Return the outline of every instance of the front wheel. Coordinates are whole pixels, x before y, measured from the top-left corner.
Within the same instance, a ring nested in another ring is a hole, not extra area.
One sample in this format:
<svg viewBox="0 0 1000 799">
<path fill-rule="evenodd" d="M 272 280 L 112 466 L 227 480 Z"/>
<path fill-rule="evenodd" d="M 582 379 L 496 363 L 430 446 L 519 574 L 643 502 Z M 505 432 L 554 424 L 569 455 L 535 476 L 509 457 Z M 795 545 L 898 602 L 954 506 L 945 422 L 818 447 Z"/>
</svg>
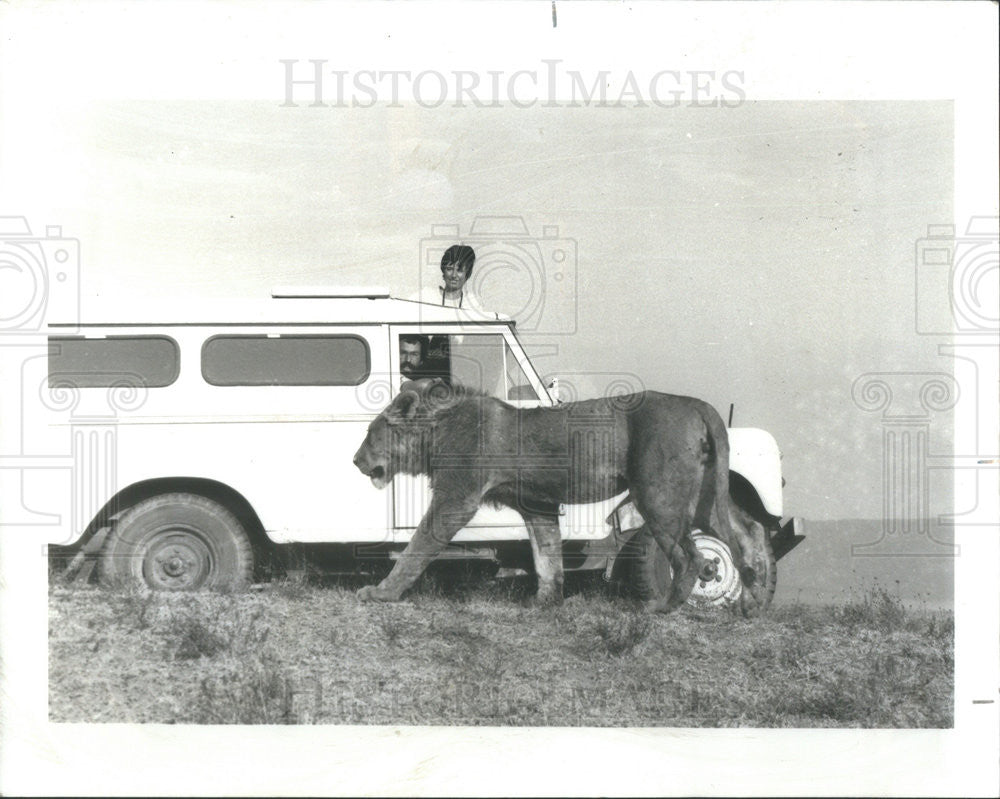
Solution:
<svg viewBox="0 0 1000 799">
<path fill-rule="evenodd" d="M 198 495 L 183 493 L 171 493 L 150 498 L 136 504 L 122 515 L 111 532 L 102 552 L 100 563 L 100 579 L 107 585 L 119 585 L 125 582 L 140 582 L 155 590 L 180 591 L 203 588 L 228 589 L 240 587 L 249 581 L 253 571 L 253 551 L 246 531 L 234 515 L 221 504 Z"/>
</svg>

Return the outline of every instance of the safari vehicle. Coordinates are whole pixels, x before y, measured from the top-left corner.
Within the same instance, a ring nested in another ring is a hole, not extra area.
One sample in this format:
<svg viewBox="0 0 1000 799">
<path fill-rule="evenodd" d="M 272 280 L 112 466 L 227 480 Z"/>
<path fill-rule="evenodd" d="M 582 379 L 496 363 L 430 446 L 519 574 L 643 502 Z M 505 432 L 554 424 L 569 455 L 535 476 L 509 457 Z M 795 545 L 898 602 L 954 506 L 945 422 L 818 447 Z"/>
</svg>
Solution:
<svg viewBox="0 0 1000 799">
<path fill-rule="evenodd" d="M 427 366 L 449 381 L 494 395 L 517 407 L 552 405 L 559 400 L 536 372 L 516 336 L 514 320 L 392 298 L 383 290 L 277 289 L 269 300 L 164 310 L 159 318 L 128 318 L 48 327 L 48 357 L 27 362 L 24 385 L 40 387 L 47 451 L 66 451 L 65 467 L 24 474 L 23 497 L 58 520 L 51 542 L 63 545 L 64 579 L 141 580 L 153 589 L 178 590 L 236 585 L 263 578 L 292 546 L 326 552 L 325 562 L 337 570 L 372 571 L 389 565 L 410 540 L 430 498 L 426 477 L 398 475 L 386 490 L 378 491 L 351 461 L 369 423 L 399 391 L 401 337 L 418 336 Z M 621 496 L 594 505 L 560 507 L 565 570 L 603 570 L 606 579 L 625 578 L 645 595 L 661 591 L 670 575 L 666 560 L 641 532 L 642 518 Z M 762 537 L 767 553 L 767 583 L 773 595 L 776 561 L 800 540 L 794 519 L 783 524 L 780 454 L 773 438 L 761 429 L 731 429 L 731 491 L 736 517 Z M 532 569 L 527 530 L 515 510 L 483 508 L 445 551 L 445 558 L 476 559 L 496 569 Z M 725 543 L 699 532 L 696 541 L 716 566 L 714 577 L 697 583 L 691 601 L 711 605 L 738 601 L 742 587 Z"/>
</svg>

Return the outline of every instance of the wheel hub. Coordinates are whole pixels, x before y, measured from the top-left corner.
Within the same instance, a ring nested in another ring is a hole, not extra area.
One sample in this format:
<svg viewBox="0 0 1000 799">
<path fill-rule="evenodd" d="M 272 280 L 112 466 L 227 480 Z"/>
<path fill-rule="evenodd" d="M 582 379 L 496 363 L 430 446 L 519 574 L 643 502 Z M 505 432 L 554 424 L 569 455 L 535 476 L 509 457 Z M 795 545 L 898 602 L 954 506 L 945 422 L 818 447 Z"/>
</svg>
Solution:
<svg viewBox="0 0 1000 799">
<path fill-rule="evenodd" d="M 703 583 L 715 581 L 720 578 L 719 569 L 720 558 L 715 555 L 711 560 L 707 559 L 699 575 L 699 580 Z"/>
<path fill-rule="evenodd" d="M 187 567 L 188 564 L 179 556 L 175 556 L 164 562 L 161 560 L 163 570 L 171 577 L 176 577 L 181 575 Z"/>
<path fill-rule="evenodd" d="M 200 537 L 191 531 L 185 530 L 169 530 L 159 534 L 150 542 L 143 566 L 144 575 L 148 584 L 154 588 L 169 590 L 183 590 L 196 588 L 203 584 L 212 567 L 212 558 L 210 549 Z"/>
<path fill-rule="evenodd" d="M 688 599 L 688 603 L 696 607 L 718 606 L 730 604 L 738 600 L 742 590 L 742 585 L 728 547 L 720 540 L 712 536 L 696 531 L 692 536 L 698 551 L 704 559 L 704 563 L 699 573 L 699 577 Z"/>
</svg>

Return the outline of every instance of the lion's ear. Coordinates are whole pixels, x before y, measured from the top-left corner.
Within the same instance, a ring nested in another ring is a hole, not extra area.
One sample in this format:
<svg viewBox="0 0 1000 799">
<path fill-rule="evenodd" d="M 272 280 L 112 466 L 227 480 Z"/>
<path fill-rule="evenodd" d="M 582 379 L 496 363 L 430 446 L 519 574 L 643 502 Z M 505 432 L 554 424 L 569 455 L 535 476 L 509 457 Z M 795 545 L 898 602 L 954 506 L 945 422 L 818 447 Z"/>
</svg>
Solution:
<svg viewBox="0 0 1000 799">
<path fill-rule="evenodd" d="M 435 378 L 428 383 L 421 394 L 429 414 L 434 415 L 438 412 L 454 406 L 461 398 L 462 394 L 459 386 L 454 386 L 446 380 L 439 378 Z"/>
<path fill-rule="evenodd" d="M 414 417 L 420 404 L 419 399 L 419 395 L 413 391 L 405 391 L 400 394 L 395 403 L 394 414 L 397 418 L 408 420 Z"/>
</svg>

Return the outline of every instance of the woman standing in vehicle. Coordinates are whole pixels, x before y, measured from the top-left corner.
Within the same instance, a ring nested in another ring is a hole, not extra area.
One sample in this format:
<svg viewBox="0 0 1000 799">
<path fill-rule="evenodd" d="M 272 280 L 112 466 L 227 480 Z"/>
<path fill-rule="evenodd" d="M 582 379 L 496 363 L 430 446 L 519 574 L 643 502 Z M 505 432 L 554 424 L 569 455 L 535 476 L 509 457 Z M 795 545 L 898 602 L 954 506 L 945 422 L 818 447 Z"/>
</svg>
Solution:
<svg viewBox="0 0 1000 799">
<path fill-rule="evenodd" d="M 480 299 L 467 282 L 471 276 L 476 256 L 473 248 L 467 245 L 453 245 L 444 252 L 441 261 L 442 284 L 435 288 L 427 287 L 421 290 L 416 298 L 421 302 L 479 312 L 485 312 Z"/>
</svg>

